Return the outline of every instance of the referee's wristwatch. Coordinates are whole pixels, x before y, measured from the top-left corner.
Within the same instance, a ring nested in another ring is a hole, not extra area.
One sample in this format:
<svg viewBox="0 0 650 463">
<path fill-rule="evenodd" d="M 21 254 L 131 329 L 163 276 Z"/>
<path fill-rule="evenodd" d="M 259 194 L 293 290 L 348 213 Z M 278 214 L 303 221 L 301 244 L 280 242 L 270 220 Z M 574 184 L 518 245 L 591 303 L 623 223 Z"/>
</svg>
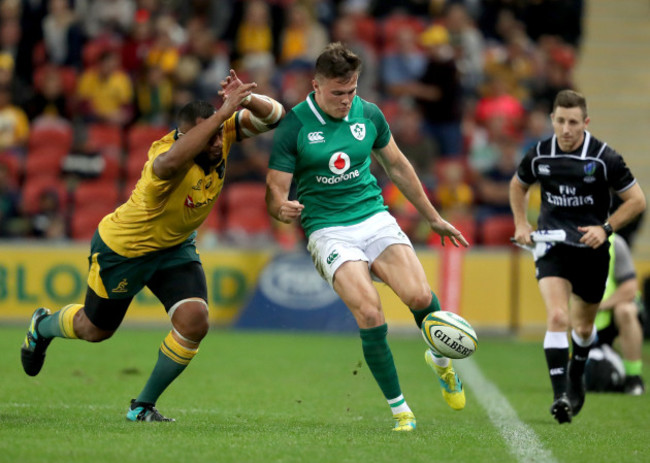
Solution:
<svg viewBox="0 0 650 463">
<path fill-rule="evenodd" d="M 601 227 L 603 228 L 606 233 L 607 237 L 611 236 L 613 233 L 614 232 L 612 226 L 608 223 L 610 222 L 605 222 Z"/>
</svg>

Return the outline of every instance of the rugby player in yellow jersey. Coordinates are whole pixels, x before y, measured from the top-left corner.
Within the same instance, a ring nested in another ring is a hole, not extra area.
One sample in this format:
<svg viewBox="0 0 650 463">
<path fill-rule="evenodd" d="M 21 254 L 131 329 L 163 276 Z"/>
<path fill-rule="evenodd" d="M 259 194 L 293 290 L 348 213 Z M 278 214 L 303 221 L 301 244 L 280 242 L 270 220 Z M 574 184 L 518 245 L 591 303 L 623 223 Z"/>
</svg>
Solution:
<svg viewBox="0 0 650 463">
<path fill-rule="evenodd" d="M 136 399 L 132 401 L 126 416 L 130 421 L 174 421 L 158 413 L 155 404 L 160 395 L 185 368 L 196 354 L 200 343 L 209 328 L 206 280 L 195 244 L 196 230 L 208 215 L 222 188 L 230 147 L 236 141 L 273 129 L 284 115 L 284 108 L 273 99 L 252 93 L 256 83 L 243 83 L 232 70 L 222 84 L 223 105 L 216 111 L 212 105 L 203 101 L 190 102 L 179 111 L 178 128 L 152 144 L 141 177 L 128 200 L 101 221 L 91 243 L 87 294 L 84 304 L 69 304 L 52 314 L 44 307 L 35 311 L 20 353 L 24 370 L 30 377 L 38 374 L 44 362 L 46 349 L 54 337 L 81 339 L 91 342 L 99 342 L 111 337 L 122 321 L 132 299 L 144 286 L 148 287 L 163 304 L 171 320 L 172 329 L 161 344 L 156 365 L 144 388 Z"/>
</svg>

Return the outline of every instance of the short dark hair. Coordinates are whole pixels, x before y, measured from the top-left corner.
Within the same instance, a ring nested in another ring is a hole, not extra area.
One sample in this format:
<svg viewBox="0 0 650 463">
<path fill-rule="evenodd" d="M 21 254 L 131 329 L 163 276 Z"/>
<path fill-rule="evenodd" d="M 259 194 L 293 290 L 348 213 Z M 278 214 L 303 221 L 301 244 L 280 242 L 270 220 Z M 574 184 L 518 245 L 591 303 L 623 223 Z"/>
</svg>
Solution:
<svg viewBox="0 0 650 463">
<path fill-rule="evenodd" d="M 315 68 L 315 75 L 324 77 L 328 79 L 342 79 L 349 80 L 355 74 L 360 73 L 362 62 L 360 58 L 346 47 L 340 42 L 336 42 L 329 44 L 319 56 L 316 61 Z"/>
<path fill-rule="evenodd" d="M 553 104 L 553 113 L 557 107 L 570 108 L 578 107 L 582 110 L 583 118 L 587 119 L 587 107 L 586 98 L 581 94 L 575 91 L 571 90 L 562 90 L 557 94 Z"/>
<path fill-rule="evenodd" d="M 209 102 L 201 100 L 196 100 L 188 103 L 179 110 L 178 117 L 178 123 L 188 123 L 194 126 L 197 118 L 208 119 L 215 111 L 215 107 Z"/>
</svg>

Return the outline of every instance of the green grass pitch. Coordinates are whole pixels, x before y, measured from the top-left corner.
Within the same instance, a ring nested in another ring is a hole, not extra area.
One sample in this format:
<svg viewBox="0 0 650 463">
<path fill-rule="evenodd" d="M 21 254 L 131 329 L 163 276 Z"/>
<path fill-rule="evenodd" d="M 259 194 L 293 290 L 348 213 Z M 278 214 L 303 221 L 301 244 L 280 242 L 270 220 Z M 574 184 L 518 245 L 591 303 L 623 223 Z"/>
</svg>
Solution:
<svg viewBox="0 0 650 463">
<path fill-rule="evenodd" d="M 310 334 L 214 331 L 206 338 L 199 353 L 187 370 L 163 395 L 157 405 L 163 414 L 176 418 L 176 423 L 132 423 L 124 420 L 128 402 L 140 391 L 154 364 L 158 346 L 167 332 L 163 329 L 122 329 L 111 339 L 100 344 L 55 340 L 49 348 L 44 368 L 35 379 L 24 375 L 18 355 L 25 328 L 0 326 L 0 462 L 299 462 L 516 462 L 531 461 L 572 463 L 650 461 L 650 395 L 637 397 L 609 394 L 589 394 L 583 412 L 570 424 L 558 425 L 548 412 L 551 395 L 541 343 L 479 338 L 479 349 L 472 359 L 455 361 L 461 372 L 470 361 L 512 408 L 523 433 L 498 420 L 499 407 L 477 400 L 491 390 L 485 382 L 465 380 L 467 408 L 455 413 L 443 402 L 437 382 L 423 360 L 424 344 L 420 336 L 389 335 L 404 394 L 419 422 L 413 433 L 392 433 L 392 419 L 388 407 L 363 360 L 358 336 Z M 531 434 L 542 453 L 523 457 L 516 450 L 530 444 Z M 650 345 L 644 345 L 645 371 L 650 371 Z"/>
</svg>

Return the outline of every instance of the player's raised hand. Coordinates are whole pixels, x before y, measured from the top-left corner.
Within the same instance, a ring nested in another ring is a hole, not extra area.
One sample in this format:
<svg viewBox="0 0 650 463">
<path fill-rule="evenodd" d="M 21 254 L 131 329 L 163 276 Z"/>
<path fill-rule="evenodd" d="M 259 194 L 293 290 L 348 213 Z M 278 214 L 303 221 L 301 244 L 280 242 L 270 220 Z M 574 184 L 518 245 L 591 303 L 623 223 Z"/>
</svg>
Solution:
<svg viewBox="0 0 650 463">
<path fill-rule="evenodd" d="M 252 94 L 253 90 L 257 87 L 257 83 L 252 83 L 244 84 L 242 83 L 227 93 L 223 95 L 224 102 L 219 111 L 222 112 L 225 117 L 230 117 L 240 105 L 241 101 Z"/>
<path fill-rule="evenodd" d="M 225 79 L 220 82 L 222 89 L 217 93 L 225 99 L 230 95 L 232 95 L 235 90 L 246 84 L 244 84 L 233 69 L 231 69 L 229 75 Z"/>
<path fill-rule="evenodd" d="M 442 219 L 438 220 L 440 221 L 431 222 L 431 227 L 440 237 L 442 246 L 445 246 L 445 237 L 448 237 L 451 242 L 455 247 L 459 247 L 460 244 L 465 247 L 469 247 L 469 244 L 461 232 L 454 227 L 448 222 Z"/>
<path fill-rule="evenodd" d="M 301 213 L 304 208 L 304 205 L 295 200 L 284 200 L 281 205 L 278 212 L 278 220 L 285 223 L 290 223 L 300 218 Z"/>
</svg>

